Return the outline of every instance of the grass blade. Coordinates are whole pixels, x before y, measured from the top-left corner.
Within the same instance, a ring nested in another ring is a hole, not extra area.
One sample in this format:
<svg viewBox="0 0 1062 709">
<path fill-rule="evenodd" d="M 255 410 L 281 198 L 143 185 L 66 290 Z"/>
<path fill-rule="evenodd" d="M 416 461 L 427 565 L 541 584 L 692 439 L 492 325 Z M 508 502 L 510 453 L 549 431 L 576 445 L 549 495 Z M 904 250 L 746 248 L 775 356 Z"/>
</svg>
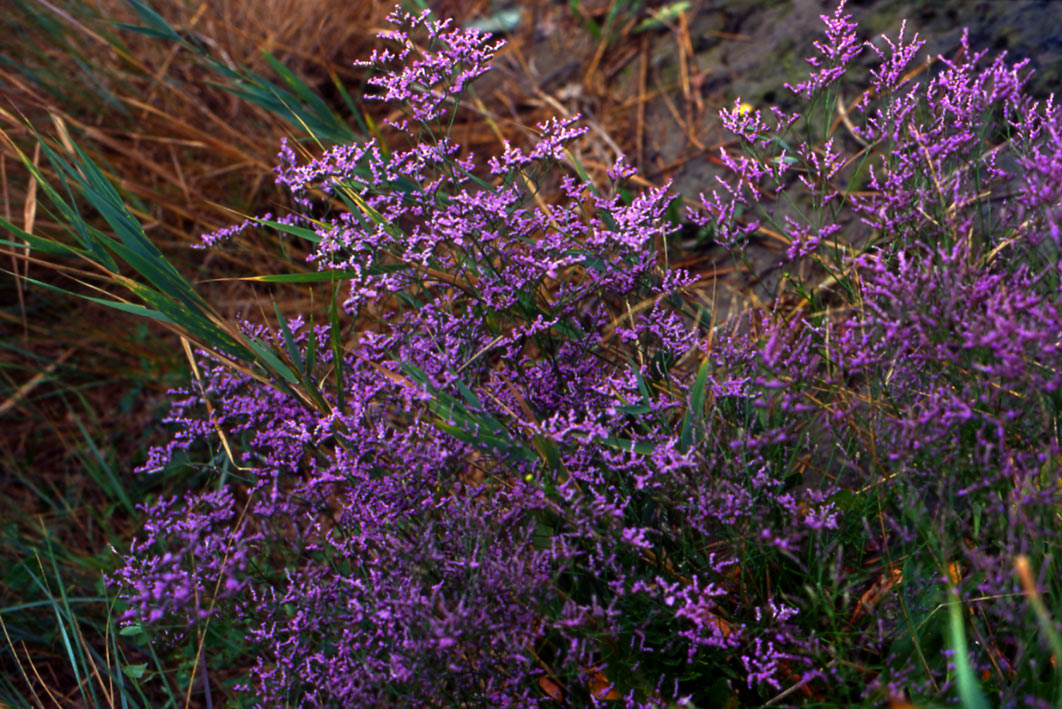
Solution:
<svg viewBox="0 0 1062 709">
<path fill-rule="evenodd" d="M 977 680 L 973 668 L 970 664 L 963 617 L 963 605 L 959 596 L 957 588 L 953 587 L 948 591 L 951 597 L 948 603 L 949 634 L 952 648 L 954 652 L 953 658 L 957 676 L 957 687 L 962 705 L 968 709 L 988 709 L 988 704 Z"/>
</svg>

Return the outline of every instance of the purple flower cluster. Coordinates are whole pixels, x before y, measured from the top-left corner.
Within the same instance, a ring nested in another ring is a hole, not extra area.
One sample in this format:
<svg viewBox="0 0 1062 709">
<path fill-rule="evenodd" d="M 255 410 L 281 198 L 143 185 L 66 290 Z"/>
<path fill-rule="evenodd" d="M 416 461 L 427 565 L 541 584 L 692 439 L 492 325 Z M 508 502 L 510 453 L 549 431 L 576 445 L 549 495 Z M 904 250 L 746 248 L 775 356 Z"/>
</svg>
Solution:
<svg viewBox="0 0 1062 709">
<path fill-rule="evenodd" d="M 826 27 L 827 42 L 814 41 L 813 45 L 822 57 L 808 57 L 807 62 L 816 69 L 807 81 L 794 86 L 786 85 L 792 92 L 808 100 L 844 76 L 848 64 L 860 53 L 862 48 L 856 36 L 857 25 L 848 14 L 844 13 L 845 0 L 840 0 L 832 16 L 820 16 Z"/>
<path fill-rule="evenodd" d="M 369 59 L 357 64 L 371 68 L 382 68 L 391 63 L 397 63 L 400 69 L 372 79 L 368 83 L 384 90 L 383 94 L 366 98 L 403 103 L 410 109 L 413 120 L 422 124 L 432 123 L 444 115 L 446 104 L 456 104 L 469 83 L 487 71 L 494 54 L 505 42 L 487 43 L 487 36 L 477 30 L 452 28 L 452 20 L 432 20 L 427 9 L 416 16 L 397 9 L 387 18 L 400 29 L 381 33 L 380 38 L 392 40 L 401 46 L 397 51 L 385 50 L 374 51 Z M 413 42 L 413 33 L 421 29 L 431 45 L 442 44 L 446 49 L 433 51 L 422 51 Z M 404 120 L 393 124 L 402 131 L 410 125 Z"/>
<path fill-rule="evenodd" d="M 447 115 L 499 46 L 475 31 L 395 11 L 397 52 L 380 51 L 369 62 L 402 64 L 373 84 L 411 109 L 419 138 L 405 150 L 386 150 L 376 142 L 332 148 L 303 164 L 285 143 L 277 172 L 297 208 L 286 220 L 317 242 L 311 260 L 322 271 L 344 271 L 351 287 L 342 304 L 357 333 L 294 319 L 278 331 L 247 325 L 249 335 L 290 356 L 314 391 L 301 398 L 203 358 L 203 386 L 176 394 L 172 443 L 153 452 L 145 470 L 166 466 L 178 449 L 230 471 L 219 490 L 161 502 L 115 576 L 130 619 L 178 630 L 216 616 L 240 629 L 255 657 L 243 689 L 266 705 L 589 705 L 619 698 L 628 706 L 660 706 L 724 691 L 751 703 L 782 697 L 855 701 L 882 693 L 945 696 L 950 659 L 928 634 L 947 583 L 960 584 L 981 649 L 971 661 L 987 668 L 1004 703 L 1041 690 L 1018 678 L 1047 656 L 1017 640 L 1028 615 L 1008 567 L 1017 552 L 1039 558 L 1058 552 L 1057 533 L 1062 310 L 1059 305 L 1060 114 L 1025 99 L 1018 70 L 969 51 L 925 82 L 908 86 L 903 74 L 922 44 L 891 40 L 863 104 L 864 124 L 852 136 L 826 136 L 821 146 L 774 139 L 801 118 L 774 110 L 774 130 L 758 111 L 726 110 L 723 123 L 743 140 L 745 154 L 722 156 L 735 175 L 692 216 L 735 249 L 766 220 L 789 240 L 794 291 L 771 306 L 707 328 L 687 296 L 695 276 L 664 268 L 654 245 L 670 234 L 666 186 L 627 200 L 566 174 L 549 209 L 535 207 L 535 191 L 583 132 L 574 120 L 541 123 L 538 142 L 481 161 L 450 140 Z M 826 64 L 794 91 L 812 100 L 839 80 L 861 49 L 842 3 L 827 23 Z M 788 189 L 810 194 L 811 213 L 775 215 L 770 207 Z M 859 195 L 846 189 L 859 160 L 870 166 Z M 830 276 L 822 287 L 796 275 L 809 264 Z M 620 159 L 608 174 L 616 182 L 634 174 Z M 870 669 L 851 683 L 851 665 Z"/>
<path fill-rule="evenodd" d="M 782 139 L 794 117 L 779 117 L 774 132 L 753 112 L 724 114 L 724 125 L 743 140 L 743 157 L 723 156 L 734 175 L 691 218 L 716 230 L 733 249 L 767 223 L 791 243 L 786 256 L 798 314 L 775 318 L 765 326 L 758 363 L 788 374 L 758 384 L 777 389 L 778 409 L 819 417 L 821 441 L 831 444 L 830 477 L 880 501 L 878 544 L 894 558 L 905 558 L 904 589 L 891 603 L 917 604 L 919 617 L 929 618 L 943 594 L 942 581 L 960 585 L 973 617 L 969 631 L 978 639 L 975 666 L 1008 706 L 1025 702 L 1037 656 L 1020 638 L 1029 615 L 1024 604 L 1007 601 L 1016 590 L 1012 561 L 1018 554 L 1057 555 L 1060 443 L 1058 390 L 1062 381 L 1062 309 L 1059 304 L 1058 191 L 1059 114 L 1052 101 L 1038 105 L 1023 92 L 1025 61 L 1009 66 L 1001 55 L 988 64 L 963 35 L 958 58 L 938 57 L 942 69 L 915 83 L 909 77 L 922 41 L 903 39 L 904 30 L 882 50 L 869 43 L 881 62 L 858 106 L 864 117 L 846 139 L 858 149 L 851 157 L 841 154 L 842 135 L 831 135 L 817 148 L 804 143 L 790 150 Z M 879 626 L 874 642 L 879 649 L 902 647 L 871 685 L 895 695 L 938 696 L 948 690 L 948 664 L 919 656 L 919 631 Z M 859 53 L 844 6 L 825 18 L 831 42 L 819 48 L 829 60 L 811 80 L 792 89 L 805 98 L 819 102 Z M 775 337 L 796 327 L 808 356 L 779 368 L 772 364 Z M 783 200 L 811 208 L 796 216 L 773 206 Z M 882 612 L 911 614 L 911 605 Z"/>
</svg>

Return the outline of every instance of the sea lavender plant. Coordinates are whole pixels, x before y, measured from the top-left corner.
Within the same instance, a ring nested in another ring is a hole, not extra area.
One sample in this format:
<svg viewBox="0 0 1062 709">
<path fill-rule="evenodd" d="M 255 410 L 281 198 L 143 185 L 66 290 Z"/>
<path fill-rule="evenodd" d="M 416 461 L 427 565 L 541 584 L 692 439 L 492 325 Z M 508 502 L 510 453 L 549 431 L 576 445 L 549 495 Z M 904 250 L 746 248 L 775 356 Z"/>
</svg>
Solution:
<svg viewBox="0 0 1062 709">
<path fill-rule="evenodd" d="M 776 333 L 801 323 L 820 355 L 814 370 L 791 374 L 786 393 L 817 412 L 835 447 L 832 468 L 861 494 L 876 497 L 881 549 L 889 564 L 881 578 L 903 580 L 889 615 L 905 620 L 879 631 L 888 667 L 872 684 L 894 695 L 940 696 L 955 677 L 938 612 L 946 583 L 959 587 L 978 649 L 967 659 L 1005 705 L 1019 705 L 1036 695 L 1058 701 L 1058 688 L 1047 689 L 1045 645 L 1020 639 L 1030 619 L 1027 605 L 1016 601 L 1015 559 L 1033 551 L 1046 560 L 1057 554 L 1060 365 L 1057 216 L 1050 200 L 1058 186 L 1046 177 L 1056 163 L 1058 114 L 1051 100 L 1041 107 L 1023 93 L 1025 61 L 1007 66 L 1002 55 L 986 66 L 964 33 L 957 57 L 938 57 L 942 70 L 914 81 L 919 38 L 886 40 L 886 51 L 868 43 L 882 62 L 856 105 L 863 117 L 846 139 L 858 149 L 853 156 L 842 155 L 843 135 L 829 133 L 832 88 L 858 55 L 855 27 L 841 5 L 826 22 L 829 40 L 810 80 L 791 89 L 813 103 L 807 117 L 776 114 L 776 133 L 755 113 L 723 112 L 724 124 L 743 141 L 745 156 L 725 159 L 737 179 L 701 202 L 705 213 L 691 215 L 696 222 L 718 225 L 724 242 L 736 249 L 765 222 L 790 241 L 788 274 L 796 300 L 765 328 L 763 362 Z M 739 206 L 755 211 L 762 221 L 736 220 Z M 811 205 L 808 211 L 795 216 L 773 205 Z M 790 125 L 802 128 L 803 140 L 790 150 Z M 793 384 L 806 377 L 815 383 L 801 398 Z"/>
<path fill-rule="evenodd" d="M 1042 561 L 1057 553 L 1059 364 L 1058 112 L 1024 98 L 1020 65 L 983 67 L 968 45 L 937 74 L 916 84 L 904 74 L 920 47 L 919 39 L 890 41 L 860 106 L 865 120 L 849 137 L 829 134 L 830 93 L 862 48 L 841 3 L 831 17 L 814 75 L 793 90 L 813 103 L 808 117 L 774 110 L 776 136 L 758 111 L 723 111 L 723 124 L 742 139 L 746 154 L 723 157 L 736 176 L 691 216 L 736 251 L 765 221 L 789 239 L 789 293 L 767 309 L 704 329 L 685 298 L 694 276 L 663 268 L 653 245 L 666 233 L 667 186 L 624 201 L 619 190 L 600 191 L 564 151 L 582 132 L 576 119 L 543 122 L 536 142 L 481 161 L 455 144 L 449 130 L 469 82 L 486 70 L 499 45 L 476 31 L 396 10 L 396 50 L 374 53 L 370 65 L 399 64 L 373 83 L 410 112 L 393 125 L 413 140 L 407 150 L 389 151 L 376 141 L 335 147 L 302 164 L 294 146 L 283 145 L 277 175 L 294 196 L 290 215 L 252 220 L 313 241 L 315 266 L 351 282 L 342 306 L 356 332 L 294 319 L 273 330 L 247 325 L 247 334 L 285 353 L 314 390 L 302 398 L 202 357 L 200 384 L 175 395 L 173 442 L 154 453 L 145 469 L 167 465 L 176 451 L 226 472 L 217 490 L 160 502 L 112 581 L 121 588 L 128 620 L 175 633 L 219 619 L 240 630 L 255 657 L 242 690 L 265 705 L 499 705 L 708 702 L 718 699 L 834 702 L 948 696 L 957 661 L 968 663 L 1003 703 L 1018 704 L 1028 695 L 1057 699 L 1044 647 L 1021 640 L 1033 617 L 1010 570 L 1017 553 Z M 957 586 L 977 648 L 964 658 L 950 656 L 940 605 Z M 566 169 L 549 210 L 533 206 L 550 170 Z M 809 214 L 771 212 L 774 201 L 803 189 Z M 607 177 L 619 183 L 633 172 L 619 159 Z M 1058 580 L 1043 573 L 1037 583 L 1057 590 Z M 739 215 L 759 208 L 759 223 Z"/>
</svg>

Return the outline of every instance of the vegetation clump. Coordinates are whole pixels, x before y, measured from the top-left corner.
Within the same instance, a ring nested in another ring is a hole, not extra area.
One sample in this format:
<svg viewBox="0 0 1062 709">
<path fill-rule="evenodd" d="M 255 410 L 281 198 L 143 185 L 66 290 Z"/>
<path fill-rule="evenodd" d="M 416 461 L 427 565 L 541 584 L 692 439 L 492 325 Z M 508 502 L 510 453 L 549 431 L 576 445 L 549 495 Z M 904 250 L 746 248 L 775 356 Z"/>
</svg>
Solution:
<svg viewBox="0 0 1062 709">
<path fill-rule="evenodd" d="M 109 578 L 125 629 L 162 654 L 198 638 L 198 673 L 240 672 L 240 695 L 263 705 L 697 706 L 961 701 L 973 705 L 1053 706 L 1062 700 L 1061 579 L 1051 572 L 1059 551 L 1062 288 L 1062 117 L 1053 102 L 1035 103 L 1023 91 L 1027 71 L 969 47 L 923 76 L 914 63 L 923 42 L 900 33 L 882 48 L 859 40 L 843 1 L 829 17 L 808 80 L 789 89 L 808 103 L 803 115 L 736 104 L 720 116 L 743 150 L 719 156 L 732 173 L 685 216 L 740 258 L 745 241 L 766 228 L 788 242 L 777 299 L 717 323 L 688 296 L 699 276 L 669 265 L 657 246 L 680 227 L 667 184 L 635 194 L 627 189 L 636 173 L 621 157 L 609 170 L 610 188 L 596 188 L 567 147 L 584 133 L 579 117 L 543 121 L 536 141 L 483 159 L 457 144 L 453 118 L 501 45 L 482 32 L 396 9 L 388 48 L 371 54 L 376 99 L 405 107 L 390 125 L 409 139 L 401 150 L 374 138 L 310 153 L 303 144 L 282 144 L 275 179 L 291 193 L 290 211 L 245 222 L 305 242 L 330 305 L 327 323 L 305 315 L 221 330 L 190 294 L 181 305 L 201 319 L 179 322 L 200 346 L 193 385 L 173 392 L 171 441 L 153 451 L 141 473 L 188 465 L 208 472 L 206 485 L 147 505 L 145 526 Z M 868 45 L 881 60 L 842 131 L 834 120 L 837 81 Z M 561 167 L 560 200 L 545 206 L 538 191 Z M 235 652 L 202 640 L 219 635 L 240 639 Z M 229 229 L 204 236 L 204 245 L 221 249 Z"/>
</svg>

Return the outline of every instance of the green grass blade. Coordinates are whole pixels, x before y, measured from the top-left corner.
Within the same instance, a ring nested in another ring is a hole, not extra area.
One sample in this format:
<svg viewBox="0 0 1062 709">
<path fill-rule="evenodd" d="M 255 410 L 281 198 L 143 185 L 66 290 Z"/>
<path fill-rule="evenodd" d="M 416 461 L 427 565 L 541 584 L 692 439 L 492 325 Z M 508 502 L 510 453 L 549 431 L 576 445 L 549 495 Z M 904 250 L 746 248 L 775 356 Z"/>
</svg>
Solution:
<svg viewBox="0 0 1062 709">
<path fill-rule="evenodd" d="M 271 54 L 263 50 L 262 56 L 274 71 L 280 76 L 283 81 L 310 110 L 309 116 L 303 115 L 301 119 L 313 118 L 313 124 L 320 129 L 325 129 L 323 135 L 336 144 L 353 141 L 359 138 L 349 127 L 328 105 L 319 95 Z M 322 135 L 318 130 L 313 132 Z"/>
<path fill-rule="evenodd" d="M 81 433 L 89 452 L 103 475 L 97 477 L 96 483 L 104 489 L 110 498 L 118 500 L 126 511 L 131 517 L 135 517 L 136 509 L 125 488 L 119 479 L 112 465 L 108 462 L 77 414 L 72 409 L 68 409 L 69 415 Z M 86 470 L 91 475 L 91 466 L 85 465 Z"/>
<path fill-rule="evenodd" d="M 306 377 L 313 383 L 313 379 L 316 367 L 317 338 L 315 328 L 314 310 L 312 306 L 310 309 L 307 342 L 304 363 Z M 313 301 L 312 296 L 313 292 L 311 290 L 311 305 Z M 315 391 L 318 388 L 314 386 Z"/>
<path fill-rule="evenodd" d="M 690 448 L 693 436 L 693 418 L 703 416 L 703 410 L 706 393 L 709 360 L 706 358 L 699 368 L 695 382 L 691 391 L 689 408 L 684 416 L 680 434 L 679 449 L 680 453 L 686 453 Z"/>
<path fill-rule="evenodd" d="M 624 452 L 633 452 L 640 455 L 650 455 L 655 451 L 657 446 L 655 443 L 647 441 L 635 441 L 631 439 L 615 437 L 601 439 L 595 439 L 595 443 L 599 443 Z"/>
<path fill-rule="evenodd" d="M 44 143 L 43 138 L 34 132 L 42 151 L 52 164 L 60 181 L 70 197 L 70 205 L 66 202 L 56 189 L 50 184 L 30 158 L 15 147 L 24 166 L 28 170 L 55 207 L 60 211 L 68 226 L 72 228 L 75 237 L 92 256 L 92 258 L 110 270 L 117 270 L 117 264 L 92 235 L 95 231 L 88 226 L 73 202 L 73 196 L 60 165 L 66 163 Z"/>
<path fill-rule="evenodd" d="M 958 594 L 958 589 L 948 589 L 951 597 L 948 603 L 949 634 L 952 648 L 954 652 L 953 659 L 955 665 L 957 677 L 957 686 L 961 703 L 967 709 L 988 709 L 988 703 L 976 679 L 973 668 L 970 664 L 963 619 L 963 606 Z"/>
<path fill-rule="evenodd" d="M 279 274 L 270 274 L 255 276 L 212 279 L 206 282 L 225 281 L 241 281 L 265 283 L 309 284 L 316 283 L 333 283 L 352 279 L 364 274 L 353 271 L 318 271 L 314 272 Z"/>
<path fill-rule="evenodd" d="M 184 42 L 181 36 L 169 25 L 164 18 L 139 0 L 125 0 L 144 23 L 146 23 L 146 27 L 127 26 L 128 28 L 148 34 L 178 42 Z"/>
<path fill-rule="evenodd" d="M 257 224 L 271 227 L 276 230 L 290 235 L 299 237 L 316 244 L 321 241 L 321 237 L 312 229 L 287 224 L 273 220 L 269 220 L 257 218 L 250 218 Z"/>
<path fill-rule="evenodd" d="M 255 338 L 250 337 L 246 340 L 259 361 L 267 365 L 269 370 L 273 373 L 279 375 L 288 385 L 298 385 L 299 379 L 291 369 L 280 360 L 276 353 L 262 342 Z"/>
<path fill-rule="evenodd" d="M 292 362 L 297 368 L 302 378 L 306 378 L 306 373 L 305 364 L 295 344 L 294 337 L 287 321 L 274 301 L 274 310 L 279 323 L 287 352 Z"/>
<path fill-rule="evenodd" d="M 350 142 L 362 139 L 316 92 L 268 52 L 262 51 L 263 58 L 291 90 L 284 89 L 266 78 L 243 67 L 233 68 L 212 55 L 192 34 L 181 35 L 160 15 L 140 0 L 126 0 L 144 25 L 118 24 L 121 28 L 175 42 L 199 55 L 211 69 L 226 79 L 229 83 L 205 82 L 239 97 L 276 115 L 298 129 L 304 131 L 316 140 L 320 138 L 334 144 Z"/>
<path fill-rule="evenodd" d="M 29 248 L 37 252 L 66 257 L 87 258 L 89 253 L 74 247 L 26 232 L 7 220 L 0 218 L 0 224 L 11 233 L 23 239 L 24 243 L 16 242 L 0 239 L 0 245 L 8 246 L 23 249 Z"/>
<path fill-rule="evenodd" d="M 336 385 L 336 398 L 338 410 L 342 412 L 345 408 L 344 381 L 343 371 L 345 366 L 343 345 L 341 339 L 341 330 L 339 318 L 338 286 L 334 286 L 331 290 L 330 296 L 329 309 L 330 330 L 329 334 L 331 342 L 333 358 L 332 364 Z"/>
</svg>

